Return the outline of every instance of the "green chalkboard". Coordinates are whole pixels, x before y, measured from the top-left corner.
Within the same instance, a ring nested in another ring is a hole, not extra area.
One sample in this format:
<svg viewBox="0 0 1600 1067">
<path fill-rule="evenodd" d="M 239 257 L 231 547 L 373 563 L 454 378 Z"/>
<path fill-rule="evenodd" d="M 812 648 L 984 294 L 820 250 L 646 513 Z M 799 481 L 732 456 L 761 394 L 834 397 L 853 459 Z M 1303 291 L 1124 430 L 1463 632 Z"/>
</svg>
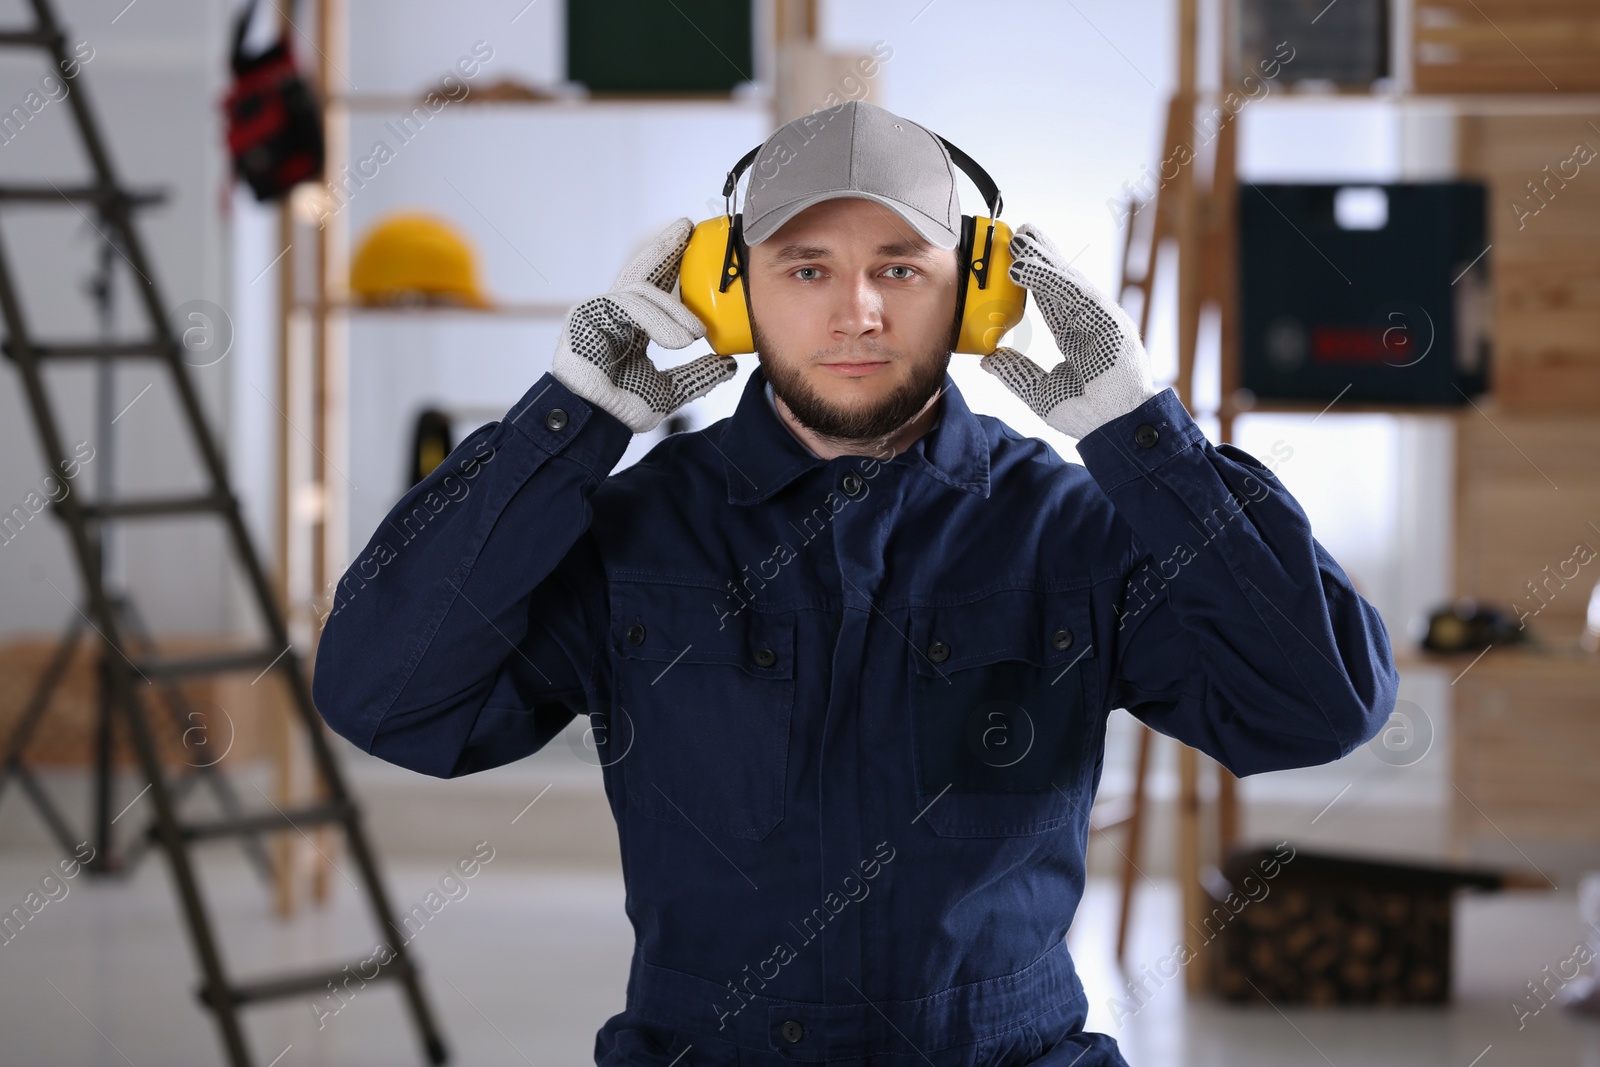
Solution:
<svg viewBox="0 0 1600 1067">
<path fill-rule="evenodd" d="M 566 0 L 568 79 L 585 85 L 592 93 L 692 93 L 727 92 L 740 82 L 753 80 L 751 0 Z"/>
</svg>

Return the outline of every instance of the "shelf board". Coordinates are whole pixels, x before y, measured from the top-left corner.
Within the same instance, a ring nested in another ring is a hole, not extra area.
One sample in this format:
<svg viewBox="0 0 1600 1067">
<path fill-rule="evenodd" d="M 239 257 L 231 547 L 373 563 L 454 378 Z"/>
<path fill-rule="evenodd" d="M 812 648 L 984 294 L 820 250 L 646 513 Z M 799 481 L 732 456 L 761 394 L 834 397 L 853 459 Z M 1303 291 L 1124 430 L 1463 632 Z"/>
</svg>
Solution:
<svg viewBox="0 0 1600 1067">
<path fill-rule="evenodd" d="M 569 303 L 543 302 L 504 302 L 485 308 L 462 305 L 372 305 L 343 301 L 331 301 L 324 306 L 330 314 L 392 315 L 406 316 L 419 315 L 458 315 L 492 317 L 511 317 L 545 319 L 564 319 L 576 300 Z M 294 311 L 314 314 L 318 309 L 318 304 L 299 302 L 293 306 Z"/>
<path fill-rule="evenodd" d="M 1324 411 L 1328 414 L 1375 414 L 1453 416 L 1471 410 L 1471 405 L 1435 405 L 1338 401 L 1331 404 L 1317 401 L 1260 401 L 1248 407 L 1231 407 L 1224 405 L 1220 413 L 1214 410 L 1206 413 L 1213 415 L 1225 413 L 1234 417 L 1253 414 L 1316 414 Z"/>
<path fill-rule="evenodd" d="M 1492 646 L 1487 656 L 1479 649 L 1457 653 L 1433 653 L 1410 647 L 1395 650 L 1393 656 L 1397 668 L 1437 668 L 1443 670 L 1460 671 L 1482 658 L 1481 666 L 1494 659 L 1493 668 L 1541 670 L 1558 665 L 1575 667 L 1581 670 L 1600 670 L 1600 656 L 1586 654 L 1574 641 L 1540 645 L 1516 645 Z"/>
<path fill-rule="evenodd" d="M 1494 646 L 1484 655 L 1481 648 L 1467 653 L 1425 653 L 1420 649 L 1408 648 L 1395 651 L 1395 668 L 1404 673 L 1408 670 L 1439 670 L 1452 678 L 1451 686 L 1462 680 L 1495 680 L 1502 684 L 1509 678 L 1580 678 L 1600 678 L 1600 657 L 1584 653 L 1575 640 L 1532 648 L 1516 645 Z"/>
<path fill-rule="evenodd" d="M 767 110 L 770 102 L 763 97 L 737 97 L 724 94 L 707 93 L 703 94 L 678 94 L 598 95 L 583 97 L 557 97 L 534 99 L 485 98 L 470 93 L 464 100 L 452 100 L 453 108 L 442 108 L 433 115 L 461 109 L 528 108 L 539 110 L 572 112 L 611 109 L 663 108 L 698 105 L 741 110 Z M 408 110 L 422 105 L 423 96 L 400 93 L 333 94 L 328 101 L 328 107 L 357 112 L 383 112 Z"/>
<path fill-rule="evenodd" d="M 1600 107 L 1600 93 L 1555 91 L 1450 93 L 1388 90 L 1384 91 L 1317 91 L 1280 89 L 1250 101 L 1250 108 L 1265 104 L 1282 106 L 1361 103 L 1406 104 L 1415 103 L 1444 104 L 1468 113 L 1548 114 L 1553 112 L 1587 114 Z M 1207 90 L 1200 95 L 1201 102 L 1213 103 L 1227 95 L 1219 90 Z M 1207 93 L 1214 99 L 1206 100 Z"/>
</svg>

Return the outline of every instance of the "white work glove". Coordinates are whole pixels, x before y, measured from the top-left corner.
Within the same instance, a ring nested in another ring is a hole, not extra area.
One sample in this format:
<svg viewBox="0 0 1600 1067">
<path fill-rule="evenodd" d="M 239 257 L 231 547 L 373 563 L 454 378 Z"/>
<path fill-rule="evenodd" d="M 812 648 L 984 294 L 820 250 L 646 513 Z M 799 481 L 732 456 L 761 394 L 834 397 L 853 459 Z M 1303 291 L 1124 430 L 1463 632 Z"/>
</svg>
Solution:
<svg viewBox="0 0 1600 1067">
<path fill-rule="evenodd" d="M 669 226 L 622 270 L 609 294 L 578 303 L 569 312 L 552 364 L 552 375 L 574 393 L 616 417 L 636 433 L 651 431 L 668 415 L 736 375 L 737 363 L 733 357 L 710 354 L 664 371 L 655 367 L 645 352 L 650 340 L 669 349 L 680 349 L 705 335 L 704 325 L 673 295 L 682 255 L 694 226 L 690 219 L 683 217 Z"/>
<path fill-rule="evenodd" d="M 1014 260 L 1008 271 L 1012 280 L 1031 291 L 1064 359 L 1048 373 L 1021 352 L 1002 346 L 981 360 L 980 367 L 999 378 L 1051 427 L 1078 440 L 1111 420 L 1133 410 L 1160 391 L 1153 382 L 1148 359 L 1136 327 L 1125 311 L 1071 267 L 1053 244 L 1029 223 L 1018 227 L 1009 245 Z"/>
</svg>

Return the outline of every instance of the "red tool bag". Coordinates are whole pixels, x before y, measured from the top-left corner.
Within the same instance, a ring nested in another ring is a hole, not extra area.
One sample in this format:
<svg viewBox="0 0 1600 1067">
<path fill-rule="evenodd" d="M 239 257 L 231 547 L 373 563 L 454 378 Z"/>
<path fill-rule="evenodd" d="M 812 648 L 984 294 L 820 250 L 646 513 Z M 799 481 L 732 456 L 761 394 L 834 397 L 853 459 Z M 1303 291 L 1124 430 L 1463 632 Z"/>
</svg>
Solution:
<svg viewBox="0 0 1600 1067">
<path fill-rule="evenodd" d="M 324 163 L 324 141 L 318 105 L 309 87 L 297 72 L 287 37 L 280 37 L 272 46 L 254 55 L 245 55 L 244 40 L 258 1 L 249 0 L 236 20 L 231 61 L 234 81 L 223 105 L 228 121 L 228 145 L 236 173 L 249 184 L 259 201 L 278 199 L 299 182 L 321 177 Z"/>
</svg>

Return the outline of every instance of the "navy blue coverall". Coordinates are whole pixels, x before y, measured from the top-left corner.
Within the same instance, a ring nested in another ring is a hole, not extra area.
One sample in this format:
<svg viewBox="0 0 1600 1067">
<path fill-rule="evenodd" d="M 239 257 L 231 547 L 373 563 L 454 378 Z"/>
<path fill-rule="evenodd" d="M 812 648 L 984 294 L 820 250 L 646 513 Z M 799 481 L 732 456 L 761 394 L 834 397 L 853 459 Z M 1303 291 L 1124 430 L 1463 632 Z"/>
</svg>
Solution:
<svg viewBox="0 0 1600 1067">
<path fill-rule="evenodd" d="M 776 418 L 755 367 L 733 417 L 661 440 L 640 462 L 613 475 L 631 431 L 545 374 L 502 420 L 479 429 L 398 503 L 339 583 L 316 661 L 314 701 L 334 731 L 381 759 L 440 778 L 487 770 L 540 750 L 579 713 L 590 717 L 619 838 L 628 914 L 636 935 L 625 1008 L 596 1035 L 596 1064 L 1093 1067 L 1124 1062 L 1112 1038 L 1083 1030 L 1088 1005 L 1064 941 L 1084 887 L 1089 812 L 1101 773 L 1107 713 L 1120 707 L 1241 775 L 1334 761 L 1370 738 L 1390 715 L 1398 682 L 1385 625 L 1312 533 L 1302 508 L 1262 463 L 1232 445 L 1212 446 L 1170 388 L 1082 439 L 1079 466 L 993 417 L 973 413 L 948 374 L 937 425 L 892 460 L 816 457 Z"/>
</svg>

